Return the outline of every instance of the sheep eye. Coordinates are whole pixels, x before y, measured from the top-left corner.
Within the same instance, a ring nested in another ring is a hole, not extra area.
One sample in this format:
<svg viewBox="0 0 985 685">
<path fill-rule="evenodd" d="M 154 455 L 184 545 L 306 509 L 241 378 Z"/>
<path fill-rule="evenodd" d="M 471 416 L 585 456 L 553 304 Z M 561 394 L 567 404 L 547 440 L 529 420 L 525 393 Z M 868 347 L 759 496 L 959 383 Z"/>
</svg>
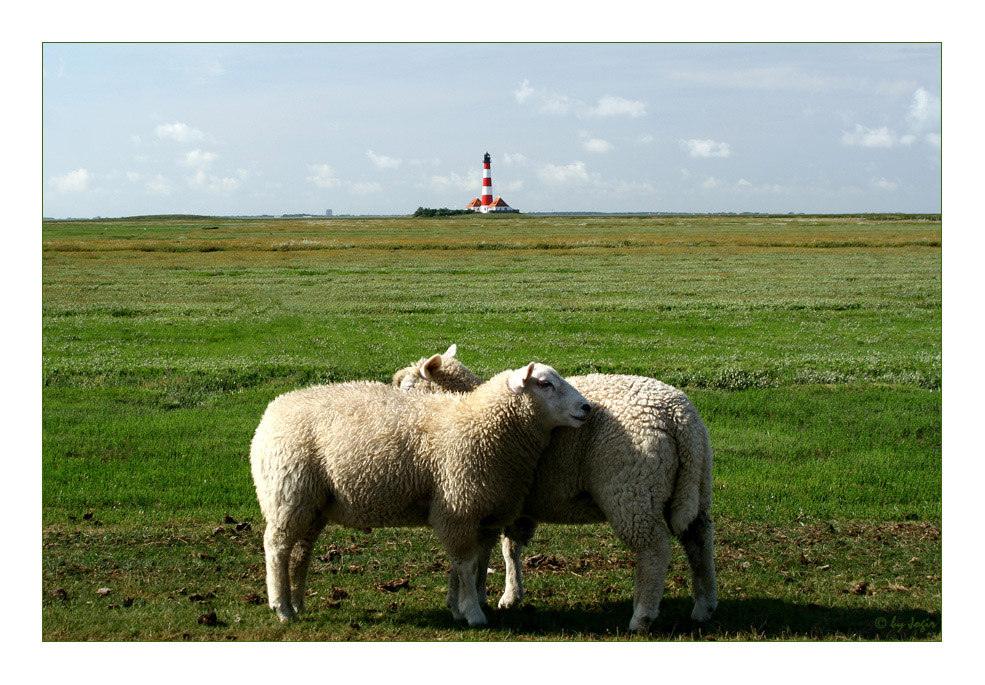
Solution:
<svg viewBox="0 0 985 685">
<path fill-rule="evenodd" d="M 548 380 L 543 379 L 539 379 L 538 382 L 539 387 L 544 388 L 549 388 L 553 387 L 553 384 Z"/>
</svg>

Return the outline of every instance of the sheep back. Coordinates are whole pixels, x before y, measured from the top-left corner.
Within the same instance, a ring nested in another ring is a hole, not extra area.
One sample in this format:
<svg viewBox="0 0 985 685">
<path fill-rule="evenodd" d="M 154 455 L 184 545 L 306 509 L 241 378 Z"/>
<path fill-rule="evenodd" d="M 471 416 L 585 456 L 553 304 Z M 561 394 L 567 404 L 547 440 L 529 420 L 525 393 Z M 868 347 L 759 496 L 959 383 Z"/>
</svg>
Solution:
<svg viewBox="0 0 985 685">
<path fill-rule="evenodd" d="M 667 502 L 683 477 L 700 480 L 702 466 L 699 461 L 696 475 L 678 468 L 687 464 L 690 456 L 677 452 L 688 440 L 677 440 L 680 431 L 707 433 L 697 412 L 683 391 L 654 379 L 640 376 L 591 374 L 567 379 L 597 408 L 588 422 L 578 430 L 557 428 L 541 461 L 524 512 L 541 521 L 559 523 L 600 522 L 635 510 L 639 501 Z M 681 516 L 690 520 L 697 514 L 693 496 Z M 606 511 L 600 510 L 598 502 L 605 503 Z"/>
<path fill-rule="evenodd" d="M 529 394 L 516 395 L 507 387 L 508 370 L 467 395 L 406 393 L 381 383 L 348 383 L 307 388 L 282 395 L 270 403 L 258 427 L 251 448 L 251 464 L 259 502 L 266 518 L 299 505 L 323 511 L 329 519 L 353 528 L 432 525 L 435 515 L 487 520 L 483 525 L 502 525 L 515 518 L 531 486 L 538 461 L 550 437 L 550 429 L 540 424 Z"/>
</svg>

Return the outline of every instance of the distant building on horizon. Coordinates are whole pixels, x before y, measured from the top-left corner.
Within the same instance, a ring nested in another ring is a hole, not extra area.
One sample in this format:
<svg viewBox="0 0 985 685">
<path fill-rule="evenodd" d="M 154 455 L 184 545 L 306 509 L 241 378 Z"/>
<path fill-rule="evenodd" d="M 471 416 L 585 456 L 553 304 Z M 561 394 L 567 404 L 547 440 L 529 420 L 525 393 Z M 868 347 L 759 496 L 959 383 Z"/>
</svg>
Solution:
<svg viewBox="0 0 985 685">
<path fill-rule="evenodd" d="M 483 171 L 481 200 L 478 196 L 466 205 L 466 209 L 483 213 L 494 212 L 517 212 L 520 211 L 511 207 L 500 196 L 493 200 L 492 195 L 491 166 L 491 157 L 487 151 L 483 158 Z"/>
<path fill-rule="evenodd" d="M 333 210 L 331 209 L 326 209 L 325 211 L 325 215 L 326 217 L 330 217 L 333 216 Z"/>
</svg>

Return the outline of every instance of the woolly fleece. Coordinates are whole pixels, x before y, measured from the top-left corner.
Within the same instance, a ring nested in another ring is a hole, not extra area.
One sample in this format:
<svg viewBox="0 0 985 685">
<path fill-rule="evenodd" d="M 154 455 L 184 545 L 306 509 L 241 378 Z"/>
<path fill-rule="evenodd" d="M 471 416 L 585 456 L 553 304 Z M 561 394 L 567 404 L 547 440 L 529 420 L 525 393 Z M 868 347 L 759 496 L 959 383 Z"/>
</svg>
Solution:
<svg viewBox="0 0 985 685">
<path fill-rule="evenodd" d="M 389 526 L 432 526 L 445 548 L 452 566 L 448 603 L 454 615 L 476 626 L 485 623 L 475 587 L 479 560 L 487 556 L 499 530 L 517 516 L 532 483 L 536 465 L 556 425 L 580 426 L 591 409 L 587 402 L 550 367 L 532 364 L 520 370 L 503 372 L 468 394 L 410 394 L 380 383 L 348 383 L 307 388 L 282 395 L 270 403 L 256 431 L 251 448 L 251 466 L 258 499 L 267 524 L 264 540 L 269 604 L 284 622 L 303 610 L 305 586 L 312 548 L 322 528 L 330 521 L 357 528 Z"/>
<path fill-rule="evenodd" d="M 708 620 L 718 603 L 713 553 L 713 530 L 710 517 L 712 474 L 712 453 L 707 429 L 687 396 L 678 389 L 649 377 L 594 374 L 567 378 L 596 408 L 588 422 L 579 431 L 557 428 L 540 462 L 531 491 L 523 507 L 523 516 L 506 529 L 502 549 L 506 563 L 506 587 L 499 606 L 516 606 L 523 598 L 520 551 L 531 539 L 537 522 L 570 524 L 608 521 L 617 535 L 636 555 L 634 613 L 629 629 L 645 631 L 658 614 L 670 553 L 667 525 L 684 545 L 692 572 L 693 620 Z M 443 386 L 458 388 L 478 378 L 449 353 L 422 360 L 396 374 L 393 381 L 416 392 L 434 392 Z"/>
</svg>

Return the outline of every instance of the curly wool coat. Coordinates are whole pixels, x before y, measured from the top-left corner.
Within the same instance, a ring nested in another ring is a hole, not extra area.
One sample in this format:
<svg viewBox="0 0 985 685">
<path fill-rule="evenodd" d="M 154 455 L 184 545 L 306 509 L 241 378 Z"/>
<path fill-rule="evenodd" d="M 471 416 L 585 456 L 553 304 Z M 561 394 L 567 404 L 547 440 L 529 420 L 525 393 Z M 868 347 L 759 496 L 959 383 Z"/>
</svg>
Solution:
<svg viewBox="0 0 985 685">
<path fill-rule="evenodd" d="M 667 528 L 682 541 L 688 554 L 695 602 L 692 619 L 707 620 L 718 604 L 713 554 L 713 531 L 710 517 L 712 474 L 712 454 L 707 429 L 687 396 L 678 389 L 649 377 L 595 374 L 567 378 L 596 408 L 590 420 L 579 431 L 557 428 L 539 466 L 521 517 L 506 529 L 502 547 L 506 563 L 506 588 L 499 604 L 502 608 L 520 603 L 523 594 L 519 552 L 531 539 L 537 522 L 568 524 L 608 521 L 619 538 L 636 554 L 636 589 L 631 630 L 645 630 L 658 614 L 670 552 Z M 395 375 L 394 383 L 426 393 L 478 383 L 478 377 L 448 353 L 422 360 Z"/>
<path fill-rule="evenodd" d="M 328 521 L 359 528 L 383 526 L 433 526 L 454 567 L 476 565 L 495 540 L 499 529 L 511 522 L 518 514 L 533 481 L 536 465 L 558 421 L 552 418 L 538 394 L 509 387 L 518 372 L 505 371 L 467 395 L 411 395 L 380 383 L 348 383 L 308 388 L 281 395 L 268 406 L 251 444 L 251 467 L 259 503 L 267 523 L 265 545 L 269 602 L 282 620 L 291 620 L 303 607 L 304 590 L 313 544 Z M 485 622 L 473 593 L 460 602 L 456 594 L 452 612 L 474 624 Z M 555 385 L 570 392 L 566 401 L 578 409 L 589 405 L 549 367 L 541 367 L 556 376 Z"/>
</svg>

